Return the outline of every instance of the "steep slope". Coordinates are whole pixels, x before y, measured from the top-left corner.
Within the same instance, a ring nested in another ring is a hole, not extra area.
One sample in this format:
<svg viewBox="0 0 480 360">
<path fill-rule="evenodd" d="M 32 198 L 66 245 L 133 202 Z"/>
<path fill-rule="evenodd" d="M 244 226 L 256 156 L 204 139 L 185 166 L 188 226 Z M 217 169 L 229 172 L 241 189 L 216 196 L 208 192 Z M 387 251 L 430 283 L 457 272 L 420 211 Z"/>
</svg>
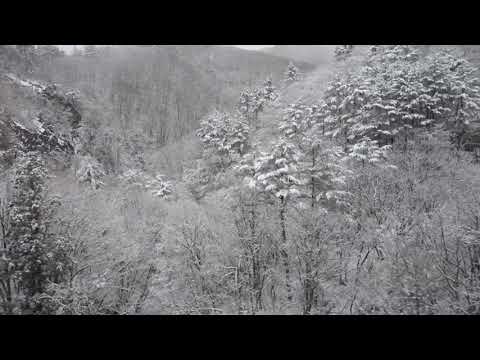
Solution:
<svg viewBox="0 0 480 360">
<path fill-rule="evenodd" d="M 199 45 L 153 45 L 149 46 L 117 46 L 99 49 L 87 56 L 64 56 L 43 65 L 37 73 L 44 80 L 61 84 L 66 87 L 78 89 L 82 96 L 84 126 L 89 132 L 90 151 L 104 166 L 108 172 L 115 173 L 134 167 L 155 166 L 156 154 L 161 147 L 171 144 L 191 135 L 204 115 L 214 108 L 231 109 L 236 105 L 240 92 L 246 88 L 260 85 L 267 77 L 271 77 L 275 83 L 279 83 L 290 60 L 266 54 L 221 46 Z M 295 63 L 303 73 L 309 73 L 314 67 L 306 63 Z"/>
<path fill-rule="evenodd" d="M 291 104 L 300 102 L 304 104 L 314 104 L 319 102 L 328 83 L 333 71 L 332 67 L 320 67 L 315 70 L 307 74 L 303 74 L 300 80 L 287 86 L 280 85 L 278 91 L 278 98 L 274 101 L 265 103 L 262 110 L 258 115 L 257 123 L 251 134 L 251 142 L 258 151 L 267 153 L 270 152 L 273 144 L 280 137 L 280 130 L 279 126 L 282 120 L 285 115 L 284 111 Z M 204 181 L 199 181 L 192 187 L 196 198 L 200 200 L 204 204 L 217 201 L 219 196 L 220 197 L 232 192 L 230 187 L 235 186 L 234 173 L 233 169 L 230 168 L 223 172 L 221 171 L 214 176 L 205 176 Z M 199 143 L 197 146 L 201 153 L 201 147 Z M 209 171 L 207 163 L 205 174 Z M 196 165 L 189 163 L 194 167 Z M 188 179 L 182 179 L 188 182 Z"/>
<path fill-rule="evenodd" d="M 139 128 L 155 142 L 161 145 L 185 135 L 196 128 L 199 118 L 213 107 L 230 107 L 236 102 L 238 94 L 243 88 L 257 85 L 271 75 L 276 82 L 281 78 L 289 61 L 264 54 L 226 47 L 202 45 L 162 45 L 160 46 L 119 46 L 105 49 L 94 56 L 85 57 L 71 56 L 62 58 L 43 70 L 45 78 L 82 90 L 88 96 L 97 98 L 102 104 L 104 121 L 124 130 Z M 304 71 L 312 70 L 310 65 L 298 63 L 298 66 Z"/>
<path fill-rule="evenodd" d="M 0 72 L 0 168 L 7 171 L 16 164 L 17 156 L 31 152 L 38 152 L 47 163 L 50 171 L 61 178 L 66 177 L 76 181 L 87 183 L 97 189 L 101 183 L 100 179 L 108 170 L 91 142 L 91 130 L 88 122 L 84 121 L 84 113 L 89 114 L 83 107 L 85 98 L 79 93 L 51 83 L 31 79 L 23 74 Z"/>
<path fill-rule="evenodd" d="M 11 140 L 2 143 L 1 147 L 7 152 L 13 149 L 15 145 L 20 146 L 26 151 L 39 151 L 46 154 L 56 152 L 66 156 L 72 155 L 75 151 L 75 145 L 78 141 L 78 130 L 81 126 L 81 116 L 78 110 L 74 93 L 59 89 L 55 86 L 28 79 L 22 79 L 12 73 L 0 73 L 0 100 L 2 104 L 0 111 L 0 126 L 3 138 Z"/>
</svg>

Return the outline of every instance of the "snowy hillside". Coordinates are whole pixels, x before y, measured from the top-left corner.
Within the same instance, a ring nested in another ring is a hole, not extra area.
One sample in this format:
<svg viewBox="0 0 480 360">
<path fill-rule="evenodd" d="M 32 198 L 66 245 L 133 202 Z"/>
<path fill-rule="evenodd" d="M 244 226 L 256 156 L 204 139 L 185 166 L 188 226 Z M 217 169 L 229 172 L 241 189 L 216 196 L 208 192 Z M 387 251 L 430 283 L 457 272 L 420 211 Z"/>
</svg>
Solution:
<svg viewBox="0 0 480 360">
<path fill-rule="evenodd" d="M 0 45 L 0 314 L 130 315 L 135 314 L 232 314 L 375 315 L 480 314 L 480 166 L 480 85 L 475 47 L 388 45 L 282 45 L 256 52 L 225 46 L 203 45 L 172 45 L 84 46 L 68 55 L 50 45 Z"/>
</svg>

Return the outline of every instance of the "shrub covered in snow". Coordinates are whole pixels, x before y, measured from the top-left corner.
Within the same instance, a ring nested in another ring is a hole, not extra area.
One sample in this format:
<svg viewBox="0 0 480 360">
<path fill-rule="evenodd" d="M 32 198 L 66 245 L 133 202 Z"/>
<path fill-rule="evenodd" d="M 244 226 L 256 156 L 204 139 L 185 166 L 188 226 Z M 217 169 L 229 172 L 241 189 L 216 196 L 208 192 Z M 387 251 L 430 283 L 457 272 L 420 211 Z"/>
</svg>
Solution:
<svg viewBox="0 0 480 360">
<path fill-rule="evenodd" d="M 103 168 L 99 162 L 91 156 L 87 155 L 87 156 L 80 156 L 78 167 L 76 171 L 76 175 L 80 183 L 89 183 L 94 189 L 98 189 L 100 187 L 105 184 L 101 180 L 105 175 Z"/>
<path fill-rule="evenodd" d="M 140 170 L 134 169 L 129 169 L 120 177 L 123 182 L 129 186 L 138 187 L 149 191 L 153 196 L 161 198 L 169 198 L 173 194 L 174 190 L 174 186 L 172 181 L 167 180 L 165 176 L 160 174 L 153 176 L 144 172 Z"/>
</svg>

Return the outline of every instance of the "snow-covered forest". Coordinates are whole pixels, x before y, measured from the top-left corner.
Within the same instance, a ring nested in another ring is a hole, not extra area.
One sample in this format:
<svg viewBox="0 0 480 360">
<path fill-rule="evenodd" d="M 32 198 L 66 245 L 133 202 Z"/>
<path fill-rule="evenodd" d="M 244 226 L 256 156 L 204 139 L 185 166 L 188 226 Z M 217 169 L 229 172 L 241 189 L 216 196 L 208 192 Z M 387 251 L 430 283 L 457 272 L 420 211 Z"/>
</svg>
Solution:
<svg viewBox="0 0 480 360">
<path fill-rule="evenodd" d="M 480 46 L 370 45 L 283 45 L 253 52 L 230 46 L 200 45 L 76 46 L 70 54 L 53 45 L 0 45 L 0 314 L 128 315 L 133 314 L 232 315 L 289 314 L 312 315 L 376 315 L 480 314 Z"/>
</svg>

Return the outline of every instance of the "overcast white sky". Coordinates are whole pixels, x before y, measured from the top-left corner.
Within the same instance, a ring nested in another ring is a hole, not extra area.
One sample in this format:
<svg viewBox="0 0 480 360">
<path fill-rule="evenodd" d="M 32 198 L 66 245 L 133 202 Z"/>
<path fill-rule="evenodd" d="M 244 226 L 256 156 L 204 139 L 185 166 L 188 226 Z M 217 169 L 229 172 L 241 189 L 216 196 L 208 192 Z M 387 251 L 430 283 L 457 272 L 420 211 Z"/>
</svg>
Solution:
<svg viewBox="0 0 480 360">
<path fill-rule="evenodd" d="M 253 50 L 257 50 L 266 47 L 271 47 L 275 45 L 235 45 L 235 46 L 246 49 Z"/>
<path fill-rule="evenodd" d="M 238 47 L 245 49 L 252 50 L 257 50 L 266 47 L 270 47 L 275 45 L 232 45 Z M 68 52 L 72 51 L 74 45 L 58 45 L 59 47 Z M 80 47 L 83 45 L 76 45 Z"/>
</svg>

